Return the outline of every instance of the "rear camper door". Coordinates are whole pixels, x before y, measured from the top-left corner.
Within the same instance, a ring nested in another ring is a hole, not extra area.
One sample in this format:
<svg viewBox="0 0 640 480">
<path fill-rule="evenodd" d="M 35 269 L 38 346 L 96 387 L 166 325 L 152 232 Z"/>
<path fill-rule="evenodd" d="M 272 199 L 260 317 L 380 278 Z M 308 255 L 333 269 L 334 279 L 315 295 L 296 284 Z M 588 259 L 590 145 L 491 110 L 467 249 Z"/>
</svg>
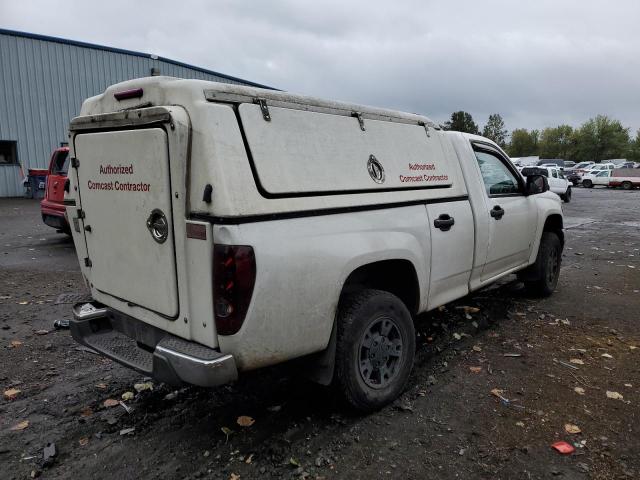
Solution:
<svg viewBox="0 0 640 480">
<path fill-rule="evenodd" d="M 449 188 L 453 183 L 453 173 L 446 162 L 439 133 L 428 135 L 425 126 L 380 120 L 364 119 L 364 131 L 355 117 L 269 106 L 270 120 L 266 121 L 259 105 L 244 103 L 238 109 L 251 153 L 259 186 L 264 196 L 281 197 L 297 195 L 318 195 L 429 188 Z"/>
<path fill-rule="evenodd" d="M 139 129 L 82 133 L 75 136 L 75 153 L 80 165 L 77 170 L 79 194 L 84 216 L 85 235 L 91 269 L 91 281 L 96 289 L 103 293 L 129 303 L 130 306 L 138 306 L 172 319 L 179 313 L 168 145 L 166 132 L 160 128 Z"/>
</svg>

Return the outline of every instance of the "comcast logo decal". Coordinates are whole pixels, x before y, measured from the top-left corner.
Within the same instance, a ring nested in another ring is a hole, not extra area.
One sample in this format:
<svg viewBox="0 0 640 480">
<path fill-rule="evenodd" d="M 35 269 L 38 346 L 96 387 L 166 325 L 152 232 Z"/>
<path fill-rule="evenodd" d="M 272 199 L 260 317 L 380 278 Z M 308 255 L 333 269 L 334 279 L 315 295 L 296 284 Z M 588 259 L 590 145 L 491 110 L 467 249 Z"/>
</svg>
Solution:
<svg viewBox="0 0 640 480">
<path fill-rule="evenodd" d="M 383 183 L 385 179 L 384 169 L 382 165 L 376 158 L 372 153 L 369 158 L 367 165 L 367 169 L 373 181 L 379 184 Z"/>
</svg>

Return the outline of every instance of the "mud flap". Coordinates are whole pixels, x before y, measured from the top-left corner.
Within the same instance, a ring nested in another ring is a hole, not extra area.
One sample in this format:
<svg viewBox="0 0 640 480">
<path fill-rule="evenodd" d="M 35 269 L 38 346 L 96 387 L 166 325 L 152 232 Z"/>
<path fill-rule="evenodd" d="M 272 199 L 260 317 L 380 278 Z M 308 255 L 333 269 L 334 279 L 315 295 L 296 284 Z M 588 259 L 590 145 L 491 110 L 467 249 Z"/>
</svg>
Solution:
<svg viewBox="0 0 640 480">
<path fill-rule="evenodd" d="M 318 384 L 327 386 L 331 384 L 333 380 L 335 365 L 335 359 L 337 336 L 337 328 L 335 319 L 333 326 L 329 342 L 326 349 L 320 352 L 311 355 L 301 360 L 306 372 L 306 378 Z"/>
</svg>

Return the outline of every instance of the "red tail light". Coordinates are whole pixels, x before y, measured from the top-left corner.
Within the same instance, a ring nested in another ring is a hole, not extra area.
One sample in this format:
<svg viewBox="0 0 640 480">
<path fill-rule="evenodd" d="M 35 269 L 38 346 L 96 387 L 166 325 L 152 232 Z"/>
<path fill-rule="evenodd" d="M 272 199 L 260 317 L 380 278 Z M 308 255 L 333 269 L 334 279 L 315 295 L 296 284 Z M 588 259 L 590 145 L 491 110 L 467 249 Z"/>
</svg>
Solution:
<svg viewBox="0 0 640 480">
<path fill-rule="evenodd" d="M 252 296 L 256 275 L 256 267 L 254 251 L 250 246 L 215 245 L 214 249 L 213 284 L 214 313 L 217 333 L 221 335 L 232 335 L 238 332 L 244 321 Z"/>
</svg>

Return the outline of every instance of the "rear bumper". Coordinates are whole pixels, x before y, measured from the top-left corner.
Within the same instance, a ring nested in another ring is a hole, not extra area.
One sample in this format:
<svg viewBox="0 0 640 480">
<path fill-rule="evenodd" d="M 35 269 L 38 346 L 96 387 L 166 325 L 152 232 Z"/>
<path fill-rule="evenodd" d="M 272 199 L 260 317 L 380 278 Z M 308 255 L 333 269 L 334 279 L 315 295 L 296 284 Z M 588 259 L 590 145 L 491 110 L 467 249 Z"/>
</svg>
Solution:
<svg viewBox="0 0 640 480">
<path fill-rule="evenodd" d="M 41 208 L 42 213 L 51 215 L 64 216 L 66 208 L 63 203 L 54 202 L 49 200 L 45 198 L 40 202 Z"/>
<path fill-rule="evenodd" d="M 41 203 L 41 211 L 43 222 L 49 226 L 59 229 L 67 229 L 70 227 L 66 217 L 66 207 L 62 204 L 43 200 Z"/>
<path fill-rule="evenodd" d="M 43 213 L 42 216 L 43 222 L 47 225 L 53 228 L 61 230 L 67 230 L 70 228 L 65 216 L 52 215 Z"/>
<path fill-rule="evenodd" d="M 133 318 L 97 304 L 84 303 L 73 306 L 73 320 L 69 323 L 73 338 L 78 342 L 99 352 L 107 357 L 139 372 L 166 383 L 177 386 L 186 383 L 206 387 L 211 387 L 231 383 L 237 379 L 237 370 L 234 358 L 202 345 L 181 339 Z"/>
</svg>

